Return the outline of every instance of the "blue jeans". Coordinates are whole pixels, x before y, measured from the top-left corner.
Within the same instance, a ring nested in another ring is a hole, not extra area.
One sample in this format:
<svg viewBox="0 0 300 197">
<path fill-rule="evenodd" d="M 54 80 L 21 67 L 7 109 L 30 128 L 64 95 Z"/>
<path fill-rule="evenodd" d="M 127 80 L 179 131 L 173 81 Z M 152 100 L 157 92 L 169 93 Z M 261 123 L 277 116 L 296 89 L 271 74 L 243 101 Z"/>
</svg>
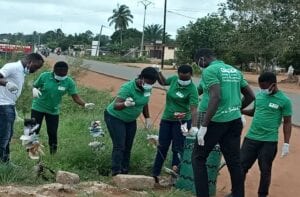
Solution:
<svg viewBox="0 0 300 197">
<path fill-rule="evenodd" d="M 9 160 L 10 149 L 9 148 L 9 144 L 13 135 L 13 128 L 15 117 L 15 106 L 13 105 L 0 105 L 0 161 L 4 162 L 8 162 Z"/>
<path fill-rule="evenodd" d="M 106 111 L 104 113 L 104 119 L 105 121 L 112 140 L 113 145 L 112 156 L 112 175 L 116 175 L 121 173 L 126 174 L 128 173 L 130 160 L 130 156 L 133 143 L 136 132 L 137 127 L 136 120 L 131 122 L 125 122 L 111 115 Z"/>
<path fill-rule="evenodd" d="M 186 137 L 182 135 L 180 122 L 178 121 L 161 120 L 159 134 L 159 144 L 157 148 L 157 151 L 155 160 L 153 165 L 152 174 L 154 176 L 158 176 L 160 175 L 162 166 L 166 158 L 169 147 L 172 141 L 172 154 L 173 152 L 172 161 L 172 166 L 179 166 L 180 162 L 179 154 L 181 156 L 183 152 L 184 142 Z M 187 126 L 189 130 L 191 126 L 191 120 L 186 121 L 182 121 L 183 125 L 187 121 Z"/>
</svg>

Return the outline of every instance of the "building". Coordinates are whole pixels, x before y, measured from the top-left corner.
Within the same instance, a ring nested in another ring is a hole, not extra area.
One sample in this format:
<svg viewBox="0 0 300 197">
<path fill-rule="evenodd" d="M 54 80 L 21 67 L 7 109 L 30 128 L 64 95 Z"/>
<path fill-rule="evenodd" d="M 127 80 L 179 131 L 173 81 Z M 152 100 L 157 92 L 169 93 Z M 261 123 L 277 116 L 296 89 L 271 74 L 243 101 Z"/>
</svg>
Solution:
<svg viewBox="0 0 300 197">
<path fill-rule="evenodd" d="M 162 57 L 162 52 L 163 46 L 161 42 L 157 41 L 154 43 L 149 43 L 144 45 L 144 51 L 149 58 L 161 59 Z M 176 49 L 174 45 L 165 45 L 164 54 L 164 60 L 171 60 L 175 59 L 175 53 Z"/>
</svg>

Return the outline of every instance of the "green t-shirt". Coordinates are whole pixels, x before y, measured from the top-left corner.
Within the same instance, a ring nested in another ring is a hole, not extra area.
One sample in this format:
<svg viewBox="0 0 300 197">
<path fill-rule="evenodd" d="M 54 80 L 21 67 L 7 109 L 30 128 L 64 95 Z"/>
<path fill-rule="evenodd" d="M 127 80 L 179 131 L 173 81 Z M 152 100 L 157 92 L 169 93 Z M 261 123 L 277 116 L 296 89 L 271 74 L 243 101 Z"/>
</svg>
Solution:
<svg viewBox="0 0 300 197">
<path fill-rule="evenodd" d="M 216 60 L 211 63 L 203 72 L 202 78 L 203 76 L 204 87 L 208 90 L 213 85 L 219 84 L 221 89 L 221 99 L 217 111 L 211 121 L 220 122 L 227 122 L 241 117 L 241 111 L 240 113 L 241 103 L 241 88 L 247 87 L 248 83 L 244 79 L 242 73 L 238 70 L 231 66 L 224 63 L 223 61 Z"/>
<path fill-rule="evenodd" d="M 209 98 L 209 93 L 207 88 L 205 88 L 203 80 L 201 80 L 198 87 L 198 90 L 200 90 L 204 93 L 202 93 L 202 98 L 200 102 L 199 101 L 198 110 L 200 112 L 206 112 L 208 106 Z"/>
<path fill-rule="evenodd" d="M 70 77 L 68 76 L 65 80 L 59 81 L 55 80 L 53 72 L 43 72 L 36 81 L 35 81 L 33 86 L 37 88 L 41 91 L 42 95 L 38 98 L 34 98 L 32 102 L 32 109 L 41 112 L 48 113 L 53 115 L 57 115 L 60 113 L 60 109 L 62 97 L 64 95 L 67 93 L 70 95 L 73 95 L 78 93 L 74 80 Z"/>
<path fill-rule="evenodd" d="M 183 120 L 187 120 L 191 119 L 191 113 L 190 106 L 197 106 L 198 104 L 198 94 L 197 89 L 194 83 L 193 82 L 187 86 L 183 86 L 179 85 L 178 80 L 178 76 L 174 75 L 175 76 L 169 77 L 166 81 L 166 85 L 170 86 L 167 92 L 165 109 L 162 118 L 164 120 L 173 120 L 171 121 L 178 120 L 174 118 L 174 113 L 177 112 L 182 112 L 186 113 L 186 115 L 183 119 Z"/>
<path fill-rule="evenodd" d="M 118 110 L 114 109 L 114 105 L 115 99 L 107 108 L 107 110 L 109 114 L 125 122 L 131 122 L 135 120 L 136 120 L 143 110 L 143 107 L 149 102 L 149 98 L 151 94 L 152 93 L 147 91 L 147 92 L 143 91 L 137 87 L 135 80 L 131 80 L 131 81 L 124 83 L 121 87 L 117 95 L 117 97 L 125 100 L 126 98 L 131 97 L 135 103 L 135 106 L 130 107 L 126 107 L 122 110 Z"/>
<path fill-rule="evenodd" d="M 257 94 L 254 106 L 255 106 L 255 111 L 251 126 L 247 133 L 246 137 L 255 140 L 261 141 L 265 141 L 278 142 L 278 130 L 284 116 L 292 116 L 292 105 L 290 99 L 281 91 L 279 91 L 273 95 L 268 95 L 261 93 Z"/>
</svg>

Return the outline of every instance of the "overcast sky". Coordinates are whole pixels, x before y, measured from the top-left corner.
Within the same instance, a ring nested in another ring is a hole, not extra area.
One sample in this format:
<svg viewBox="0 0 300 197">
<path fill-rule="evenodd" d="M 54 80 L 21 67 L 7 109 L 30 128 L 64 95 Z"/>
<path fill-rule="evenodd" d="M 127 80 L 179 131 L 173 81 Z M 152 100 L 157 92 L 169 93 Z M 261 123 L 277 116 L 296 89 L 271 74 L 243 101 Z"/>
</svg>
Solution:
<svg viewBox="0 0 300 197">
<path fill-rule="evenodd" d="M 117 7 L 117 4 L 126 4 L 130 9 L 134 18 L 133 23 L 128 26 L 135 28 L 141 31 L 143 22 L 143 15 L 144 9 L 142 4 L 137 0 L 0 0 L 0 33 L 14 33 L 21 32 L 25 34 L 30 34 L 35 31 L 44 33 L 49 30 L 54 30 L 58 28 L 62 29 L 64 33 L 71 34 L 84 32 L 90 29 L 94 34 L 98 34 L 102 24 L 106 26 L 101 34 L 110 35 L 114 32 L 114 26 L 109 27 L 107 20 L 112 14 L 112 10 Z M 176 34 L 176 30 L 181 27 L 187 25 L 191 21 L 195 21 L 195 19 L 217 11 L 219 3 L 226 2 L 226 0 L 168 0 L 167 11 L 168 9 L 166 30 L 174 38 Z M 163 24 L 163 14 L 164 0 L 150 0 L 154 3 L 147 8 L 146 25 L 155 24 Z"/>
</svg>

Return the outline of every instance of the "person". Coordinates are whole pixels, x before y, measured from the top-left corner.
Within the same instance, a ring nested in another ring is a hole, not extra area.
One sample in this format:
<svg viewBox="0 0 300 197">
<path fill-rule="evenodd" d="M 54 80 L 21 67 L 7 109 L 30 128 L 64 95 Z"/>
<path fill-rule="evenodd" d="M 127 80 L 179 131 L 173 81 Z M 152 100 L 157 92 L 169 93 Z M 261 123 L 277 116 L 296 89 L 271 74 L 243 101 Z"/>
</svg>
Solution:
<svg viewBox="0 0 300 197">
<path fill-rule="evenodd" d="M 157 80 L 158 76 L 157 72 L 154 68 L 150 67 L 145 67 L 141 72 L 139 76 L 135 79 L 125 83 L 122 85 L 116 97 L 113 102 L 109 104 L 104 113 L 104 119 L 111 138 L 113 144 L 111 172 L 113 177 L 119 174 L 127 174 L 129 173 L 131 149 L 132 147 L 137 128 L 136 120 L 142 112 L 145 118 L 146 128 L 150 128 L 151 124 L 151 119 L 150 119 L 148 103 L 150 98 L 153 85 Z"/>
<path fill-rule="evenodd" d="M 271 179 L 272 164 L 277 152 L 278 136 L 278 130 L 283 118 L 283 126 L 284 140 L 281 155 L 283 157 L 289 154 L 289 143 L 291 135 L 291 126 L 292 106 L 291 101 L 285 93 L 278 89 L 276 75 L 271 72 L 265 72 L 259 76 L 258 80 L 261 91 L 256 96 L 254 107 L 251 109 L 245 109 L 241 112 L 246 115 L 253 116 L 253 120 L 249 129 L 244 139 L 241 149 L 241 162 L 244 173 L 244 177 L 257 159 L 260 172 L 260 180 L 258 192 L 258 197 L 264 197 L 268 196 Z"/>
<path fill-rule="evenodd" d="M 65 61 L 60 61 L 55 63 L 52 73 L 48 71 L 41 73 L 37 80 L 34 82 L 32 91 L 33 95 L 33 98 L 31 110 L 31 118 L 35 118 L 36 122 L 40 125 L 35 134 L 39 134 L 43 119 L 45 118 L 47 129 L 49 149 L 50 149 L 50 154 L 55 154 L 57 151 L 58 142 L 57 141 L 57 133 L 59 122 L 59 118 L 62 96 L 68 93 L 72 98 L 74 102 L 84 107 L 89 109 L 94 107 L 94 103 L 87 103 L 81 99 L 82 98 L 78 95 L 78 91 L 74 81 L 68 74 L 68 65 Z"/>
<path fill-rule="evenodd" d="M 17 100 L 21 93 L 25 78 L 24 76 L 28 74 L 36 72 L 40 68 L 41 68 L 44 62 L 43 58 L 38 53 L 32 53 L 25 56 L 22 60 L 15 62 L 5 64 L 0 70 L 0 161 L 6 163 L 10 162 L 10 142 L 13 135 L 13 127 L 16 115 L 15 110 L 15 105 Z"/>
<path fill-rule="evenodd" d="M 224 63 L 223 61 L 217 60 L 212 50 L 204 48 L 197 50 L 195 55 L 195 59 L 200 67 L 204 67 L 202 78 L 204 84 L 204 88 L 208 90 L 209 98 L 207 108 L 204 116 L 203 121 L 197 134 L 197 139 L 195 143 L 192 155 L 192 163 L 196 192 L 197 197 L 209 197 L 208 178 L 207 170 L 205 165 L 208 155 L 217 143 L 220 145 L 220 148 L 228 167 L 231 176 L 232 192 L 233 197 L 244 197 L 244 186 L 242 178 L 242 171 L 240 163 L 240 137 L 242 129 L 241 112 L 240 110 L 249 105 L 254 99 L 254 94 L 243 77 L 242 73 L 233 67 Z M 241 92 L 245 96 L 241 100 Z"/>
<path fill-rule="evenodd" d="M 178 74 L 165 79 L 161 72 L 159 72 L 159 83 L 164 86 L 170 86 L 167 92 L 166 97 L 166 103 L 163 115 L 160 124 L 157 151 L 152 170 L 152 175 L 156 183 L 160 183 L 158 177 L 160 175 L 162 166 L 166 158 L 169 147 L 172 142 L 172 170 L 177 174 L 179 173 L 180 161 L 179 155 L 182 155 L 185 137 L 188 133 L 186 132 L 190 129 L 190 133 L 197 133 L 198 130 L 197 125 L 197 116 L 198 96 L 197 89 L 191 78 L 193 74 L 192 66 L 187 65 L 183 65 L 178 67 Z"/>
</svg>

